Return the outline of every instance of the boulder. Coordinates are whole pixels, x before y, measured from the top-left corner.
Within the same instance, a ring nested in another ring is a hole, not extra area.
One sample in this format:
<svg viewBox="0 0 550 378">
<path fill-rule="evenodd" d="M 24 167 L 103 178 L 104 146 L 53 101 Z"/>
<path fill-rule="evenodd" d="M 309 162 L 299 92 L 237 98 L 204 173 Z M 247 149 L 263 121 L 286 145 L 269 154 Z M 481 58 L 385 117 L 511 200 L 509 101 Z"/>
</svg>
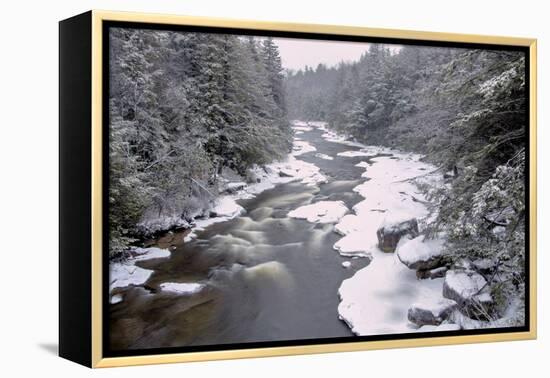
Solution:
<svg viewBox="0 0 550 378">
<path fill-rule="evenodd" d="M 445 277 L 445 275 L 448 269 L 447 267 L 439 267 L 437 268 L 425 270 L 417 270 L 416 275 L 418 279 L 432 279 Z"/>
<path fill-rule="evenodd" d="M 400 261 L 410 269 L 423 270 L 429 270 L 442 266 L 444 242 L 442 239 L 427 239 L 423 234 L 400 245 L 397 251 L 397 255 Z"/>
<path fill-rule="evenodd" d="M 474 271 L 468 270 L 461 271 L 457 270 L 450 270 L 446 272 L 443 288 L 443 297 L 456 301 L 461 306 L 469 304 L 475 296 L 479 295 L 481 290 L 487 283 L 484 277 Z"/>
<path fill-rule="evenodd" d="M 342 262 L 341 266 L 342 264 L 342 268 L 343 267 L 347 269 L 351 267 L 351 262 L 349 261 L 346 261 Z"/>
<path fill-rule="evenodd" d="M 471 318 L 483 320 L 490 319 L 495 310 L 494 301 L 486 284 L 487 282 L 483 276 L 476 272 L 471 270 L 458 271 L 456 270 L 450 270 L 446 273 L 443 288 L 443 297 L 454 300 L 458 303 L 460 311 Z"/>
<path fill-rule="evenodd" d="M 226 184 L 224 192 L 228 194 L 233 194 L 238 192 L 246 188 L 247 186 L 248 185 L 244 182 L 230 182 Z"/>
<path fill-rule="evenodd" d="M 491 274 L 496 268 L 496 263 L 494 260 L 486 258 L 482 258 L 484 259 L 478 259 L 471 262 L 472 267 L 478 272 L 482 274 Z"/>
<path fill-rule="evenodd" d="M 413 304 L 408 311 L 408 320 L 419 326 L 430 325 L 438 325 L 448 318 L 451 313 L 457 308 L 457 303 L 453 300 L 442 298 L 434 303 L 425 303 Z"/>
<path fill-rule="evenodd" d="M 413 238 L 416 238 L 418 235 L 418 224 L 416 219 L 412 217 L 412 219 L 394 224 L 389 225 L 385 225 L 381 227 L 377 230 L 378 244 L 379 249 L 385 252 L 391 253 L 394 252 L 400 239 L 405 235 L 409 235 Z"/>
</svg>

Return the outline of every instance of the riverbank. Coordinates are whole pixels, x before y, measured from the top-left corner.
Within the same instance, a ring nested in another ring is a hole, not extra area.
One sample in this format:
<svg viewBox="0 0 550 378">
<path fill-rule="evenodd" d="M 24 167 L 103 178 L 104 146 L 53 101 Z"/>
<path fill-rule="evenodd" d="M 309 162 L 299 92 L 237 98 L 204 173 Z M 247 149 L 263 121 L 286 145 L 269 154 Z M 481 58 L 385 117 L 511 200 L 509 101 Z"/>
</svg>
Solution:
<svg viewBox="0 0 550 378">
<path fill-rule="evenodd" d="M 116 349 L 138 348 L 143 345 L 156 347 L 251 342 L 414 332 L 447 331 L 480 326 L 487 327 L 487 322 L 459 315 L 471 299 L 461 303 L 462 288 L 466 288 L 471 298 L 487 300 L 486 294 L 478 297 L 476 292 L 484 282 L 466 265 L 462 271 L 451 269 L 444 257 L 444 236 L 428 240 L 423 234 L 426 225 L 435 213 L 429 202 L 429 190 L 445 184 L 436 168 L 422 161 L 422 156 L 377 146 L 365 146 L 329 131 L 323 123 L 294 122 L 295 140 L 292 153 L 283 161 L 258 169 L 258 181 L 237 188 L 217 201 L 209 218 L 196 220 L 193 229 L 166 235 L 153 241 L 145 249 L 135 250 L 129 260 L 111 264 L 111 325 L 115 335 L 112 346 Z"/>
</svg>

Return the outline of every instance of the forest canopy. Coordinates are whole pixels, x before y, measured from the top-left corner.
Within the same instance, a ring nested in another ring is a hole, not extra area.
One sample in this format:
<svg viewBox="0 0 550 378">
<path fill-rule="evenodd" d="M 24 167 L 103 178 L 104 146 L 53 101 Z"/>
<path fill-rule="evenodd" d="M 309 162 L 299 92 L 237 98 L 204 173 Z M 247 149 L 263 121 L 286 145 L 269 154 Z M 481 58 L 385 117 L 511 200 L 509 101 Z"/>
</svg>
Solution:
<svg viewBox="0 0 550 378">
<path fill-rule="evenodd" d="M 286 102 L 283 90 L 283 72 L 277 47 L 271 38 L 240 37 L 232 35 L 165 31 L 123 28 L 111 28 L 110 32 L 109 141 L 110 184 L 109 189 L 110 253 L 117 256 L 139 236 L 156 230 L 148 226 L 152 220 L 165 219 L 167 228 L 181 220 L 191 219 L 206 208 L 209 201 L 217 195 L 218 176 L 227 168 L 243 176 L 250 166 L 266 164 L 287 154 L 291 146 L 292 133 L 286 115 Z"/>
</svg>

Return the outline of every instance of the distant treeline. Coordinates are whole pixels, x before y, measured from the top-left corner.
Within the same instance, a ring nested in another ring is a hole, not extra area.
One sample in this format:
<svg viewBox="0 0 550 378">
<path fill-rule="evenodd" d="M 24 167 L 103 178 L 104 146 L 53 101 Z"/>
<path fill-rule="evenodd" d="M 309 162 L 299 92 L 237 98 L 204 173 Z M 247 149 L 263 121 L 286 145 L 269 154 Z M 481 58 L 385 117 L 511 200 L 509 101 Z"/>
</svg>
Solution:
<svg viewBox="0 0 550 378">
<path fill-rule="evenodd" d="M 433 195 L 438 205 L 438 218 L 429 226 L 433 232 L 444 231 L 450 240 L 449 248 L 456 261 L 463 257 L 488 259 L 497 268 L 491 288 L 501 291 L 493 296 L 504 301 L 515 295 L 507 295 L 514 292 L 522 294 L 525 268 L 525 190 L 524 186 L 527 109 L 526 96 L 525 53 L 517 51 L 505 51 L 405 46 L 393 54 L 385 45 L 372 44 L 358 62 L 328 68 L 324 65 L 288 73 L 285 84 L 290 117 L 307 120 L 325 120 L 330 127 L 368 144 L 379 144 L 426 154 L 428 160 L 439 166 L 449 179 L 449 185 Z"/>
<path fill-rule="evenodd" d="M 117 255 L 127 247 L 138 233 L 137 223 L 153 218 L 172 217 L 191 218 L 215 195 L 218 176 L 225 166 L 242 175 L 254 164 L 263 164 L 285 155 L 290 150 L 292 134 L 287 118 L 283 83 L 284 79 L 278 49 L 270 38 L 261 39 L 215 34 L 112 28 L 110 34 L 110 90 L 109 95 L 110 125 L 109 129 L 110 165 L 109 215 L 111 255 Z"/>
</svg>

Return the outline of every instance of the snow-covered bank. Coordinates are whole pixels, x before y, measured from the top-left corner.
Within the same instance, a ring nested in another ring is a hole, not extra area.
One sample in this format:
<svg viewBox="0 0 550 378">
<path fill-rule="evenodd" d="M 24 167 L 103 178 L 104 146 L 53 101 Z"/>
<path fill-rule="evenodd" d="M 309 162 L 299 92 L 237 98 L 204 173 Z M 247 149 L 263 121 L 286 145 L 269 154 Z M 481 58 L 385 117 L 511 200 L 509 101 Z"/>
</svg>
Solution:
<svg viewBox="0 0 550 378">
<path fill-rule="evenodd" d="M 407 318 L 409 308 L 412 304 L 431 302 L 435 298 L 443 299 L 441 292 L 443 279 L 425 280 L 417 280 L 415 272 L 409 269 L 398 260 L 396 255 L 373 250 L 371 263 L 366 267 L 360 270 L 351 278 L 344 281 L 339 290 L 341 302 L 338 308 L 339 315 L 350 327 L 353 332 L 358 335 L 370 335 L 414 332 L 417 328 Z"/>
<path fill-rule="evenodd" d="M 236 202 L 241 199 L 249 199 L 266 190 L 272 189 L 275 185 L 295 181 L 299 181 L 307 185 L 316 185 L 327 182 L 326 177 L 320 173 L 320 169 L 313 164 L 297 159 L 296 156 L 316 151 L 316 148 L 307 142 L 298 140 L 296 136 L 293 145 L 293 150 L 285 159 L 263 166 L 254 166 L 249 171 L 255 182 L 248 184 L 242 181 L 224 183 L 225 192 L 231 194 L 223 194 L 212 201 L 209 208 L 202 209 L 189 219 L 185 219 L 180 215 L 159 216 L 141 221 L 138 227 L 145 235 L 149 235 L 177 228 L 186 228 L 192 231 L 183 239 L 188 242 L 196 238 L 198 232 L 202 231 L 207 227 L 216 223 L 224 222 L 243 214 L 245 210 Z M 292 121 L 292 128 L 299 133 L 313 130 L 313 127 L 322 127 L 323 123 L 307 123 L 300 121 Z M 324 155 L 323 159 L 332 160 L 332 157 Z"/>
<path fill-rule="evenodd" d="M 317 149 L 309 143 L 305 141 L 295 139 L 293 145 L 293 150 L 292 155 L 294 156 L 298 156 L 309 152 L 313 152 Z"/>
<path fill-rule="evenodd" d="M 444 301 L 442 294 L 443 277 L 427 280 L 418 280 L 415 271 L 410 269 L 399 260 L 399 251 L 403 248 L 402 257 L 413 259 L 410 243 L 419 243 L 423 240 L 403 238 L 398 244 L 396 253 L 384 253 L 378 247 L 377 231 L 382 227 L 390 227 L 411 219 L 421 220 L 429 215 L 425 196 L 419 190 L 413 180 L 437 185 L 440 179 L 437 175 L 425 174 L 435 170 L 435 167 L 421 161 L 421 155 L 402 153 L 385 147 L 356 145 L 361 150 L 338 153 L 342 157 L 370 156 L 369 162 L 363 162 L 355 165 L 366 169 L 362 176 L 368 180 L 353 189 L 365 199 L 353 207 L 353 213 L 343 217 L 335 227 L 335 231 L 344 236 L 333 246 L 342 256 L 369 256 L 372 260 L 370 264 L 342 283 L 339 292 L 341 302 L 338 308 L 340 318 L 347 323 L 355 334 L 364 335 L 416 332 L 419 327 L 408 320 L 408 309 L 413 305 Z M 439 252 L 440 242 L 422 244 L 422 257 L 428 258 Z M 330 134 L 325 137 L 341 143 L 340 137 Z M 436 330 L 422 327 L 424 331 Z"/>
<path fill-rule="evenodd" d="M 170 251 L 163 249 L 152 247 L 154 248 L 135 248 L 130 251 L 130 255 L 126 260 L 118 262 L 110 262 L 109 267 L 109 288 L 110 292 L 117 288 L 121 288 L 133 285 L 141 285 L 147 281 L 153 272 L 152 270 L 144 269 L 135 265 L 136 262 L 161 258 L 166 258 L 170 257 Z M 123 300 L 120 296 L 112 299 L 112 302 L 119 302 Z"/>
<path fill-rule="evenodd" d="M 428 215 L 428 211 L 423 202 L 425 198 L 413 183 L 405 180 L 420 176 L 433 167 L 420 161 L 417 155 L 410 154 L 394 159 L 390 156 L 372 158 L 370 161 L 372 165 L 360 165 L 366 169 L 363 176 L 369 180 L 352 189 L 366 199 L 353 206 L 353 214 L 348 214 L 335 227 L 336 231 L 345 236 L 333 246 L 344 256 L 356 255 L 365 256 L 378 249 L 376 232 L 382 225 L 396 223 L 414 218 L 421 218 Z M 424 176 L 422 180 L 437 180 L 433 177 Z"/>
</svg>

